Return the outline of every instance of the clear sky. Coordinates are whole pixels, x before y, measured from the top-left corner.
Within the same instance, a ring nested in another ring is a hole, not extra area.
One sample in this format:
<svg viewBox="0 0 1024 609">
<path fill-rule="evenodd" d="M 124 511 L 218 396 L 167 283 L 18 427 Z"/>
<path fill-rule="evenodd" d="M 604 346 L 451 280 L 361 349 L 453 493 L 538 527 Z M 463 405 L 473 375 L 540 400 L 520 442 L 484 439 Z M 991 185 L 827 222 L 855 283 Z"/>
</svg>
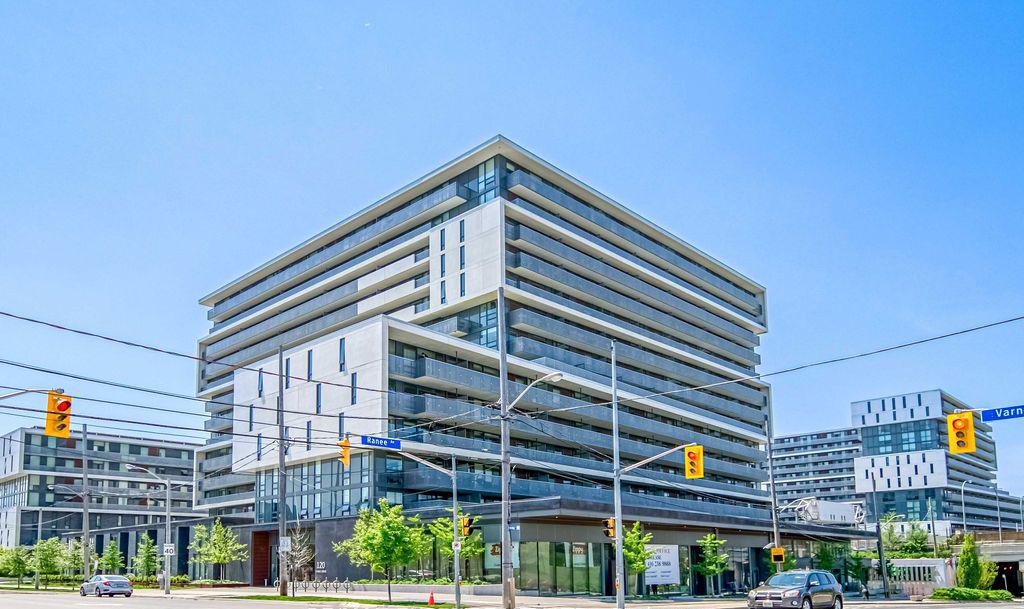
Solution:
<svg viewBox="0 0 1024 609">
<path fill-rule="evenodd" d="M 1024 313 L 1024 48 L 1024 4 L 991 2 L 612 3 L 248 3 L 3 3 L 0 14 L 0 307 L 191 353 L 207 326 L 198 297 L 499 132 L 762 283 L 768 288 L 770 332 L 763 338 L 763 371 L 909 340 Z M 790 432 L 849 424 L 849 401 L 939 387 L 978 407 L 1023 404 L 1024 323 L 877 357 L 772 379 L 779 431 Z M 181 393 L 194 391 L 195 366 L 186 361 L 0 320 L 0 357 Z M 203 413 L 201 404 L 59 379 L 0 365 L 0 385 L 64 386 L 70 392 Z M 1022 421 L 998 424 L 1001 482 L 1024 494 Z M 154 414 L 79 401 L 75 412 L 202 427 L 202 416 Z M 0 414 L 1 428 L 34 422 Z M 19 398 L 14 403 L 39 408 L 39 398 Z"/>
</svg>

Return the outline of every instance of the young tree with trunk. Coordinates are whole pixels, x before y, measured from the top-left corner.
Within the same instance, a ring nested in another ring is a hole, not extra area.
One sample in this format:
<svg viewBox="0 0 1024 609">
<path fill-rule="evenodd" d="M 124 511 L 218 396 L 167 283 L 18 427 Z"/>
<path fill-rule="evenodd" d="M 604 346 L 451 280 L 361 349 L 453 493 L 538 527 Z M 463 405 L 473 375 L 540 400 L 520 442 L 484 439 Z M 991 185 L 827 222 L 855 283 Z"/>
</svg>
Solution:
<svg viewBox="0 0 1024 609">
<path fill-rule="evenodd" d="M 136 553 L 133 559 L 133 565 L 135 573 L 142 577 L 151 577 L 155 575 L 159 566 L 159 559 L 155 543 L 148 533 L 140 535 L 137 546 Z"/>
<path fill-rule="evenodd" d="M 125 566 L 124 556 L 116 544 L 110 544 L 105 549 L 99 560 L 99 568 L 106 574 L 118 574 Z"/>
<path fill-rule="evenodd" d="M 209 541 L 210 539 L 209 530 L 205 525 L 199 524 L 192 527 L 192 539 L 187 548 L 191 555 L 188 561 L 192 564 L 198 565 L 200 572 L 200 579 L 208 579 L 208 569 Z"/>
<path fill-rule="evenodd" d="M 966 534 L 964 540 L 963 545 L 959 557 L 956 574 L 957 586 L 968 588 L 977 588 L 982 573 L 973 534 Z"/>
<path fill-rule="evenodd" d="M 451 517 L 441 517 L 427 525 L 430 534 L 437 543 L 437 547 L 442 557 L 451 564 L 454 559 L 454 551 L 451 546 L 454 539 L 453 523 Z M 483 554 L 484 550 L 481 531 L 478 529 L 469 536 L 461 539 L 460 560 L 460 567 L 464 567 L 469 560 Z M 464 512 L 460 509 L 457 518 L 472 516 Z M 465 577 L 465 568 L 460 570 Z"/>
<path fill-rule="evenodd" d="M 640 577 L 647 569 L 646 561 L 655 553 L 647 549 L 646 545 L 652 540 L 653 534 L 645 533 L 640 522 L 635 520 L 631 528 L 624 528 L 623 547 L 623 553 L 628 571 L 636 574 L 636 583 L 634 593 L 638 595 L 641 594 L 640 583 Z"/>
<path fill-rule="evenodd" d="M 30 572 L 32 557 L 28 548 L 21 546 L 14 547 L 5 549 L 0 558 L 0 568 L 8 574 L 8 576 L 16 578 L 18 588 L 20 588 L 23 578 Z"/>
<path fill-rule="evenodd" d="M 217 518 L 209 534 L 208 547 L 206 554 L 206 560 L 215 567 L 215 576 L 223 580 L 227 565 L 233 562 L 246 560 L 248 556 L 248 548 L 247 544 L 239 542 L 236 534 L 228 527 L 223 525 L 220 518 Z"/>
<path fill-rule="evenodd" d="M 728 554 L 719 552 L 727 541 L 719 538 L 714 533 L 710 533 L 698 540 L 698 544 L 701 549 L 701 561 L 693 566 L 698 572 L 706 577 L 709 593 L 714 594 L 714 579 L 728 568 Z"/>
<path fill-rule="evenodd" d="M 291 540 L 291 550 L 284 554 L 288 572 L 288 581 L 293 582 L 293 597 L 294 595 L 294 582 L 296 578 L 296 573 L 314 562 L 315 554 L 315 547 L 311 542 L 309 532 L 300 530 L 297 526 L 288 533 Z"/>
<path fill-rule="evenodd" d="M 61 557 L 63 553 L 63 547 L 58 537 L 53 537 L 39 542 L 33 547 L 31 568 L 42 576 L 48 576 L 43 578 L 44 586 L 48 587 L 49 580 L 49 576 L 59 573 L 61 566 Z"/>
<path fill-rule="evenodd" d="M 392 599 L 391 585 L 396 569 L 413 561 L 423 551 L 425 531 L 418 516 L 407 518 L 403 513 L 401 505 L 391 506 L 386 499 L 381 498 L 376 510 L 366 509 L 361 510 L 357 519 L 353 536 L 346 540 L 332 544 L 337 556 L 347 555 L 353 564 L 369 566 L 372 570 L 385 573 L 387 581 L 389 603 Z"/>
</svg>

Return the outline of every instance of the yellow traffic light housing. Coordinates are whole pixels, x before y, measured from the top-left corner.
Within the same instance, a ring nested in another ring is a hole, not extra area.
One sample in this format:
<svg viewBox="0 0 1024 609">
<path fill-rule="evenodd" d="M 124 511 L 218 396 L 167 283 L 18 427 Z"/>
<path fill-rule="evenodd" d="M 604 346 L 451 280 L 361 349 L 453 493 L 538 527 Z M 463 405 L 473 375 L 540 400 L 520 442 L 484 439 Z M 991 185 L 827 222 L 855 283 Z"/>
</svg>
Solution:
<svg viewBox="0 0 1024 609">
<path fill-rule="evenodd" d="M 460 534 L 461 537 L 469 537 L 474 531 L 474 518 L 471 516 L 464 516 L 459 518 Z"/>
<path fill-rule="evenodd" d="M 616 537 L 616 522 L 614 518 L 608 518 L 603 520 L 604 529 L 603 532 L 606 537 L 613 539 Z"/>
<path fill-rule="evenodd" d="M 974 422 L 974 412 L 969 411 L 947 415 L 947 428 L 949 440 L 949 450 L 951 454 L 957 454 L 972 453 L 976 451 L 975 429 Z"/>
<path fill-rule="evenodd" d="M 347 432 L 345 436 L 341 441 L 336 442 L 340 450 L 338 459 L 346 468 L 350 466 L 351 447 L 351 443 Z"/>
<path fill-rule="evenodd" d="M 785 562 L 785 552 L 784 548 L 780 547 L 773 547 L 770 549 L 771 553 L 771 562 L 774 563 L 780 564 Z"/>
<path fill-rule="evenodd" d="M 697 445 L 685 448 L 684 453 L 685 479 L 698 479 L 704 477 L 704 450 L 703 446 Z"/>
<path fill-rule="evenodd" d="M 45 435 L 53 437 L 64 438 L 68 438 L 70 434 L 71 420 L 71 397 L 55 391 L 50 391 L 48 394 L 47 409 L 45 425 Z"/>
</svg>

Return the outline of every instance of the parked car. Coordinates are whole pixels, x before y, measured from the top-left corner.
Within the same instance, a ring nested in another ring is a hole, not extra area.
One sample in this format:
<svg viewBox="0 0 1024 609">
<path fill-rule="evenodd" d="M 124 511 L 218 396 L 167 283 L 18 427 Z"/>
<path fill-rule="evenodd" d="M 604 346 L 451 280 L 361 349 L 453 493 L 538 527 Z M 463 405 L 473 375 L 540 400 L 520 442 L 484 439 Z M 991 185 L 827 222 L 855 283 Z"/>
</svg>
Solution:
<svg viewBox="0 0 1024 609">
<path fill-rule="evenodd" d="M 751 609 L 757 608 L 842 609 L 843 605 L 842 587 L 830 572 L 816 570 L 791 570 L 774 575 L 748 594 L 747 607 Z"/>
<path fill-rule="evenodd" d="M 94 595 L 100 597 L 107 595 L 111 596 L 118 595 L 131 596 L 133 592 L 133 587 L 131 581 L 122 576 L 116 575 L 96 575 L 80 586 L 80 596 Z"/>
</svg>

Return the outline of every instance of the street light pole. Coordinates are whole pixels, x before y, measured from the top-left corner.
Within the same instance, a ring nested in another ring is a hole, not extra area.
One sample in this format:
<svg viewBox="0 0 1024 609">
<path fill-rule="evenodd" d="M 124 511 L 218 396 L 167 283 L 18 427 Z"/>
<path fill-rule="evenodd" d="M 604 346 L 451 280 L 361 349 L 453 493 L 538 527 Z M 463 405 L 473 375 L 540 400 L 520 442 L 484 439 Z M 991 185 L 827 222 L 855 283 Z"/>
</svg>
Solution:
<svg viewBox="0 0 1024 609">
<path fill-rule="evenodd" d="M 873 471 L 871 475 L 872 491 L 872 499 L 873 509 L 876 519 L 876 527 L 877 545 L 881 576 L 883 581 L 883 592 L 886 599 L 890 597 L 887 567 L 885 562 L 882 532 L 882 522 L 878 504 L 875 477 Z"/>
<path fill-rule="evenodd" d="M 506 319 L 504 286 L 498 286 L 497 291 L 497 309 L 499 368 L 500 436 L 501 470 L 501 520 L 500 527 L 501 555 L 502 609 L 515 609 L 515 593 L 510 524 L 510 495 L 511 473 L 510 448 L 510 429 L 508 397 L 508 375 Z"/>
<path fill-rule="evenodd" d="M 611 380 L 612 433 L 613 447 L 613 484 L 615 531 L 615 585 L 616 605 L 617 609 L 625 609 L 625 593 L 626 577 L 624 561 L 623 535 L 625 527 L 622 521 L 621 488 L 621 473 L 618 406 L 617 393 L 617 369 L 616 342 L 612 340 L 610 346 Z"/>
<path fill-rule="evenodd" d="M 128 469 L 147 473 L 152 477 L 164 483 L 166 491 L 165 498 L 165 534 L 164 545 L 173 543 L 172 539 L 171 520 L 171 480 L 168 478 L 162 478 L 147 468 L 133 464 L 127 464 Z M 171 559 L 171 555 L 164 552 L 164 579 L 163 586 L 165 595 L 170 595 Z"/>
<path fill-rule="evenodd" d="M 88 470 L 89 467 L 87 450 L 88 444 L 88 438 L 87 425 L 83 423 L 81 432 L 82 436 L 82 446 L 81 450 L 82 458 L 82 475 L 83 487 L 82 491 L 83 521 L 83 537 L 82 541 L 83 563 L 83 572 L 84 578 L 87 582 L 91 577 L 91 557 L 90 524 L 89 507 L 91 499 L 90 496 Z"/>
<path fill-rule="evenodd" d="M 966 537 L 967 529 L 966 513 L 965 502 L 965 486 L 968 481 L 964 480 L 961 485 L 961 498 L 962 516 L 963 532 Z"/>
</svg>

